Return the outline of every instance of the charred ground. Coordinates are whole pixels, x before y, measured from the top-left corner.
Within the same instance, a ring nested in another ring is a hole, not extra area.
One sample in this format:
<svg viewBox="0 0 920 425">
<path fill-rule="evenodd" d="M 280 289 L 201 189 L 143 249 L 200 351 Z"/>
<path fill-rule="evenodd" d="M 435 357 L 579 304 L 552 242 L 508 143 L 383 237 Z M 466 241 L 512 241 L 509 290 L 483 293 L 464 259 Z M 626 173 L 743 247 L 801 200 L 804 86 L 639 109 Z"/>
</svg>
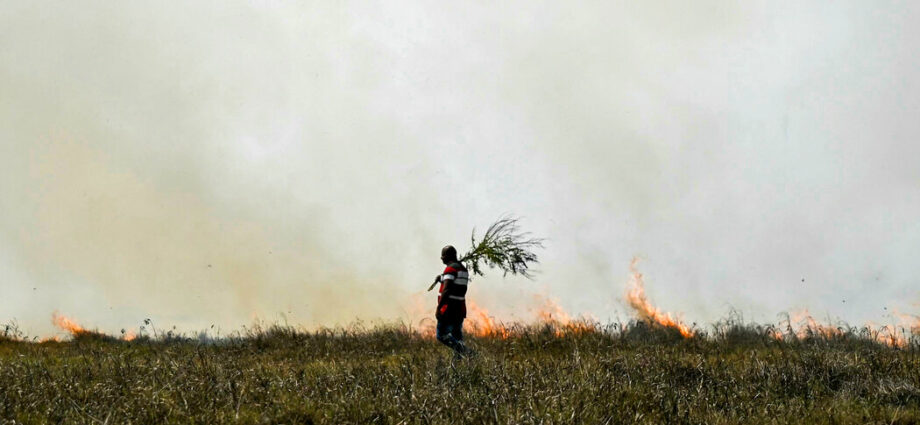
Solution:
<svg viewBox="0 0 920 425">
<path fill-rule="evenodd" d="M 845 329 L 834 335 L 788 335 L 782 340 L 775 338 L 775 329 L 729 323 L 684 339 L 676 330 L 647 326 L 640 322 L 624 326 L 592 327 L 515 326 L 506 337 L 471 337 L 479 356 L 455 362 L 439 344 L 420 333 L 399 325 L 304 332 L 290 327 L 257 327 L 221 340 L 197 340 L 169 334 L 154 338 L 141 336 L 129 343 L 88 331 L 67 342 L 23 342 L 9 336 L 0 343 L 0 417 L 16 423 L 164 423 L 624 423 L 867 423 L 915 423 L 920 420 L 920 360 L 917 340 L 901 348 L 891 348 L 856 329 Z"/>
</svg>

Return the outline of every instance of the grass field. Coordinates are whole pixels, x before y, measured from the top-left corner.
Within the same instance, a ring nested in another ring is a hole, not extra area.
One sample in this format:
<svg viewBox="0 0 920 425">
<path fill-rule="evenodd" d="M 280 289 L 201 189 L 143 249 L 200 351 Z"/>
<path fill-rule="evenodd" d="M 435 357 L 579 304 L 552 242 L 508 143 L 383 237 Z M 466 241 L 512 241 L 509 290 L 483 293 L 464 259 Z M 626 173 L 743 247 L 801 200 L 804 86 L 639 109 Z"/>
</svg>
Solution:
<svg viewBox="0 0 920 425">
<path fill-rule="evenodd" d="M 898 349 L 879 344 L 854 329 L 835 335 L 776 338 L 757 326 L 730 325 L 686 339 L 674 331 L 639 325 L 558 329 L 550 325 L 518 326 L 506 337 L 468 337 L 478 356 L 457 361 L 433 339 L 399 325 L 306 332 L 279 326 L 250 329 L 236 337 L 207 341 L 170 335 L 125 342 L 91 332 L 76 335 L 73 341 L 37 343 L 6 338 L 0 344 L 0 417 L 10 423 L 420 423 L 920 423 L 920 358 L 916 340 Z"/>
</svg>

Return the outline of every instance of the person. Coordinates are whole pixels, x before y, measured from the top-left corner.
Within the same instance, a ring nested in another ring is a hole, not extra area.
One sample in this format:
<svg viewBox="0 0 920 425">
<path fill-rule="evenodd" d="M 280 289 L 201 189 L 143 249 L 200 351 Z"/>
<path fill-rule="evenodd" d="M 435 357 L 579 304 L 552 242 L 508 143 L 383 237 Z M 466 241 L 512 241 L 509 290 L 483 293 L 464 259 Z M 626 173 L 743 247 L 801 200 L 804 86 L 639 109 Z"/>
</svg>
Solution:
<svg viewBox="0 0 920 425">
<path fill-rule="evenodd" d="M 465 297 L 469 280 L 469 274 L 465 266 L 458 259 L 456 250 L 453 246 L 447 245 L 441 251 L 441 261 L 446 267 L 443 273 L 437 276 L 429 289 L 440 283 L 440 287 L 437 308 L 435 314 L 437 321 L 436 332 L 437 340 L 452 349 L 457 357 L 464 357 L 472 353 L 463 341 L 462 325 L 466 315 Z"/>
</svg>

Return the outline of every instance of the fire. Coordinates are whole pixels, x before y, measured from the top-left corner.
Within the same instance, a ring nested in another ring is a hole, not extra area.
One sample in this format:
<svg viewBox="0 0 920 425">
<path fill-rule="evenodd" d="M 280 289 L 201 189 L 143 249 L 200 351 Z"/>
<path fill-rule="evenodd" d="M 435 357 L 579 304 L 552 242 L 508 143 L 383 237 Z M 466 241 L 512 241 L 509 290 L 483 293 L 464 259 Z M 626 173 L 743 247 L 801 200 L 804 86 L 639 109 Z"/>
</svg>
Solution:
<svg viewBox="0 0 920 425">
<path fill-rule="evenodd" d="M 547 297 L 541 295 L 537 295 L 536 298 L 542 302 L 542 305 L 538 311 L 538 316 L 544 323 L 558 323 L 567 324 L 572 322 L 571 316 L 561 308 L 555 299 Z"/>
<path fill-rule="evenodd" d="M 561 337 L 568 333 L 574 333 L 578 334 L 596 331 L 596 326 L 590 318 L 582 319 L 575 319 L 557 304 L 553 298 L 537 295 L 537 300 L 542 302 L 537 311 L 537 317 L 542 323 L 550 326 L 556 336 Z M 469 329 L 474 336 L 507 339 L 514 333 L 512 328 L 499 321 L 484 308 L 469 299 L 467 305 Z"/>
<path fill-rule="evenodd" d="M 126 330 L 128 331 L 123 331 L 123 333 L 122 340 L 127 341 L 133 341 L 137 337 L 136 333 L 130 330 Z"/>
<path fill-rule="evenodd" d="M 844 336 L 847 331 L 843 328 L 829 324 L 819 323 L 807 309 L 791 313 L 785 327 L 788 332 L 784 333 L 777 328 L 772 331 L 771 336 L 778 340 L 784 340 L 786 335 L 796 339 L 805 339 L 810 337 L 829 338 Z M 901 323 L 897 325 L 881 325 L 871 322 L 867 322 L 862 329 L 868 333 L 868 337 L 881 344 L 896 348 L 902 348 L 908 346 L 910 335 L 920 334 L 920 319 L 915 316 L 896 314 L 901 318 Z"/>
<path fill-rule="evenodd" d="M 62 315 L 55 311 L 52 315 L 52 323 L 57 327 L 71 334 L 71 336 L 76 337 L 84 335 L 96 335 L 103 336 L 105 335 L 97 331 L 91 331 L 78 324 L 75 320 Z M 122 330 L 122 335 L 121 339 L 124 341 L 133 341 L 137 336 L 135 332 L 130 330 Z M 43 339 L 39 342 L 61 341 L 61 338 L 57 336 Z"/>
<path fill-rule="evenodd" d="M 894 325 L 886 325 L 876 330 L 873 329 L 870 324 L 867 324 L 867 329 L 869 329 L 873 338 L 878 342 L 895 348 L 903 348 L 907 346 L 909 342 L 908 334 L 907 336 L 901 327 L 900 328 Z"/>
<path fill-rule="evenodd" d="M 787 323 L 783 326 L 778 327 L 772 330 L 770 334 L 774 339 L 781 341 L 788 335 L 796 339 L 804 339 L 810 337 L 831 338 L 843 335 L 844 331 L 840 328 L 832 325 L 819 323 L 810 313 L 806 308 L 789 314 Z M 872 328 L 868 324 L 866 328 Z M 786 333 L 782 332 L 785 327 Z"/>
<path fill-rule="evenodd" d="M 668 313 L 661 311 L 650 303 L 645 295 L 644 288 L 643 276 L 637 269 L 639 258 L 634 258 L 630 264 L 630 270 L 631 274 L 630 283 L 630 288 L 627 293 L 627 300 L 629 304 L 636 312 L 639 319 L 648 323 L 676 329 L 685 337 L 692 337 L 695 333 L 689 326 L 674 318 Z"/>
<path fill-rule="evenodd" d="M 481 307 L 471 300 L 467 300 L 467 317 L 465 321 L 465 331 L 466 331 L 478 337 L 487 337 L 505 339 L 511 337 L 511 329 L 501 323 L 486 309 Z M 427 308 L 427 304 L 423 302 L 422 297 L 415 297 L 414 307 L 411 316 L 416 318 L 423 317 L 417 321 L 417 331 L 422 337 L 429 338 L 434 338 L 436 335 L 436 322 L 431 316 L 433 312 L 434 308 Z"/>
<path fill-rule="evenodd" d="M 797 338 L 802 339 L 811 336 L 818 336 L 828 338 L 839 336 L 844 333 L 839 327 L 818 323 L 809 312 L 807 309 L 798 312 L 794 312 L 790 315 L 789 324 L 790 332 L 794 334 Z"/>
<path fill-rule="evenodd" d="M 59 328 L 68 332 L 72 335 L 76 336 L 89 333 L 88 331 L 71 319 L 65 316 L 61 315 L 57 312 L 52 313 L 52 323 Z"/>
<path fill-rule="evenodd" d="M 562 337 L 568 332 L 577 334 L 581 334 L 596 331 L 596 320 L 590 317 L 579 319 L 573 319 L 558 303 L 555 299 L 548 297 L 537 295 L 537 300 L 542 300 L 542 304 L 537 313 L 539 318 L 546 324 L 552 326 L 557 337 Z"/>
<path fill-rule="evenodd" d="M 592 317 L 580 318 L 574 318 L 562 308 L 555 299 L 546 296 L 536 295 L 536 318 L 539 323 L 551 326 L 556 336 L 563 336 L 567 333 L 580 334 L 597 331 L 596 321 Z M 501 322 L 494 314 L 471 299 L 466 299 L 467 315 L 465 322 L 465 331 L 474 336 L 482 338 L 490 338 L 507 339 L 513 336 L 514 329 L 510 322 Z M 429 297 L 424 293 L 420 292 L 412 295 L 407 310 L 411 322 L 416 323 L 415 328 L 418 334 L 426 338 L 433 338 L 436 333 L 435 320 L 431 317 L 434 309 L 430 303 Z"/>
<path fill-rule="evenodd" d="M 894 315 L 898 317 L 899 321 L 898 325 L 886 325 L 873 332 L 874 339 L 880 342 L 893 347 L 899 348 L 908 347 L 911 335 L 915 336 L 920 335 L 920 316 L 899 313 L 898 311 L 894 311 Z M 867 326 L 870 330 L 874 328 Z"/>
<path fill-rule="evenodd" d="M 480 337 L 493 337 L 503 339 L 508 339 L 511 335 L 511 329 L 498 322 L 489 312 L 472 301 L 468 299 L 467 304 L 467 320 L 470 325 L 470 329 L 475 336 Z"/>
<path fill-rule="evenodd" d="M 424 338 L 436 338 L 436 323 L 434 319 L 428 318 L 424 318 L 419 320 L 416 328 L 417 333 Z"/>
</svg>

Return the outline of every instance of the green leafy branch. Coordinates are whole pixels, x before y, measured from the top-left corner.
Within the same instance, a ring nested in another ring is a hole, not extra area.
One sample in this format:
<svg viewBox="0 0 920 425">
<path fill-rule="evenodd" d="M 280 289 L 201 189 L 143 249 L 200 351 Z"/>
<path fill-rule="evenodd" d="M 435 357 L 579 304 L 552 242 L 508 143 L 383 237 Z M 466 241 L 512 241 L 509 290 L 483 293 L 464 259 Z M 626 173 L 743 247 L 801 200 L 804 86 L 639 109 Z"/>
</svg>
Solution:
<svg viewBox="0 0 920 425">
<path fill-rule="evenodd" d="M 475 274 L 483 276 L 482 267 L 487 267 L 501 269 L 504 274 L 521 275 L 529 279 L 533 277 L 530 266 L 538 262 L 538 258 L 533 249 L 543 247 L 544 239 L 532 237 L 530 233 L 522 232 L 518 224 L 519 218 L 503 216 L 489 227 L 483 235 L 481 240 L 477 242 L 475 229 L 473 229 L 471 237 L 471 249 L 459 259 Z"/>
</svg>

